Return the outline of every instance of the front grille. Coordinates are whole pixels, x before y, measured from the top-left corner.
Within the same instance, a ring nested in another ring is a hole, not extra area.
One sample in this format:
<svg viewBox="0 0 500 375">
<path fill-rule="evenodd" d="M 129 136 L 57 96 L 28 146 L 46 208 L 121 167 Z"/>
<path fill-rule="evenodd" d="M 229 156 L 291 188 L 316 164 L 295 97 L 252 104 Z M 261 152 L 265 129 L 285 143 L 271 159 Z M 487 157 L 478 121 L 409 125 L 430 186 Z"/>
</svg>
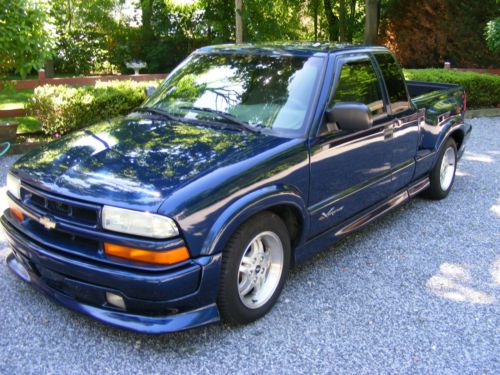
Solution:
<svg viewBox="0 0 500 375">
<path fill-rule="evenodd" d="M 77 254 L 83 254 L 91 256 L 95 256 L 100 251 L 100 245 L 99 241 L 61 231 L 57 230 L 48 230 L 34 220 L 30 220 L 23 225 L 27 234 L 31 233 L 35 234 L 38 241 L 46 245 L 56 249 Z"/>
<path fill-rule="evenodd" d="M 99 214 L 99 207 L 90 204 L 73 201 L 55 196 L 41 191 L 30 186 L 23 185 L 21 189 L 21 199 L 25 205 L 30 206 L 42 214 L 48 214 L 60 219 L 87 226 L 96 227 L 98 222 Z"/>
</svg>

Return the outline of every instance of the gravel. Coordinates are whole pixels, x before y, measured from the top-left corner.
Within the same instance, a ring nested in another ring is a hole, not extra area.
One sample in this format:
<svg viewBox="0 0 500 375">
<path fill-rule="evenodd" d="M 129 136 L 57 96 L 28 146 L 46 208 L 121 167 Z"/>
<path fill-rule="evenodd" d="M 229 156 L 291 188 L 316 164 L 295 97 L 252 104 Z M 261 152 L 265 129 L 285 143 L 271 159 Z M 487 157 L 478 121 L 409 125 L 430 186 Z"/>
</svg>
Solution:
<svg viewBox="0 0 500 375">
<path fill-rule="evenodd" d="M 500 374 L 500 293 L 500 117 L 468 120 L 475 126 L 467 150 L 460 164 L 454 188 L 448 199 L 436 202 L 418 198 L 293 270 L 277 305 L 264 319 L 246 326 L 234 327 L 218 324 L 181 333 L 159 336 L 138 335 L 106 326 L 52 303 L 13 276 L 2 261 L 0 265 L 0 373 L 9 374 L 67 374 L 100 373 L 112 374 L 135 373 L 155 374 L 316 373 L 370 374 L 375 373 L 431 373 L 444 374 L 467 373 Z M 4 185 L 6 169 L 16 157 L 0 158 L 0 186 Z M 0 261 L 8 252 L 4 238 L 0 234 Z"/>
</svg>

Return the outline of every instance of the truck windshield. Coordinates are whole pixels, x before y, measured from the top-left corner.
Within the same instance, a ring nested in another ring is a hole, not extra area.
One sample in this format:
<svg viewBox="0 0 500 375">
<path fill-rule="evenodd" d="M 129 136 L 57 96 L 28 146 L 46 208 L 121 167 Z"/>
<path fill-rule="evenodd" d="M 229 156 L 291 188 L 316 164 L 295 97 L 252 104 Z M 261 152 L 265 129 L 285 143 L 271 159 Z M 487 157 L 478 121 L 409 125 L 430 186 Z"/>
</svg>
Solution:
<svg viewBox="0 0 500 375">
<path fill-rule="evenodd" d="M 153 108 L 167 112 L 181 118 L 212 121 L 227 122 L 232 119 L 233 125 L 244 124 L 259 130 L 277 135 L 291 137 L 304 135 L 305 129 L 305 120 L 323 64 L 323 57 L 272 56 L 248 54 L 249 55 L 221 54 L 194 54 L 168 77 L 145 103 L 144 107 Z"/>
</svg>

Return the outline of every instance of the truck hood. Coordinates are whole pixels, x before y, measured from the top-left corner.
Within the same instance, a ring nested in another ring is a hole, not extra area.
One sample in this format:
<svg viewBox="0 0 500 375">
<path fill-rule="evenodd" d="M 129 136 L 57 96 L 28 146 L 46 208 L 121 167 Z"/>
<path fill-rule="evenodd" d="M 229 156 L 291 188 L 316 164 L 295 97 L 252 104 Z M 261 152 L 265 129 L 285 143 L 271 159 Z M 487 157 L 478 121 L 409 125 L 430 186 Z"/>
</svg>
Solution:
<svg viewBox="0 0 500 375">
<path fill-rule="evenodd" d="M 235 163 L 265 151 L 287 141 L 287 139 L 245 131 L 236 131 L 150 118 L 130 116 L 99 124 L 82 131 L 77 132 L 49 144 L 23 157 L 11 169 L 26 182 L 42 189 L 78 199 L 130 208 L 155 212 L 164 200 L 176 190 L 222 166 Z"/>
</svg>

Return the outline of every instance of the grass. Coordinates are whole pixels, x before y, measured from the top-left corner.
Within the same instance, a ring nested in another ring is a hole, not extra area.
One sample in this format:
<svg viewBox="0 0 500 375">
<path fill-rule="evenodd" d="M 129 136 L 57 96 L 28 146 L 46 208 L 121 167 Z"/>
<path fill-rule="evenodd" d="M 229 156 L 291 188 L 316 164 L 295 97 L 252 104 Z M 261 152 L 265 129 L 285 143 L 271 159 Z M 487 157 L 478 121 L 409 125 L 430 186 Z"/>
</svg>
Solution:
<svg viewBox="0 0 500 375">
<path fill-rule="evenodd" d="M 0 90 L 0 110 L 5 109 L 20 109 L 24 108 L 25 102 L 26 104 L 33 94 L 33 90 L 32 89 L 28 90 Z"/>
<path fill-rule="evenodd" d="M 41 125 L 39 121 L 35 118 L 33 117 L 19 117 L 15 118 L 1 118 L 0 121 L 14 121 L 19 123 L 17 130 L 17 134 L 33 133 L 40 132 L 41 130 Z"/>
<path fill-rule="evenodd" d="M 33 90 L 0 90 L 0 110 L 13 109 L 23 109 L 26 104 L 33 94 Z M 0 118 L 0 121 L 15 121 L 19 123 L 17 131 L 17 134 L 36 133 L 41 131 L 41 124 L 35 117 L 17 117 L 15 118 Z"/>
</svg>

